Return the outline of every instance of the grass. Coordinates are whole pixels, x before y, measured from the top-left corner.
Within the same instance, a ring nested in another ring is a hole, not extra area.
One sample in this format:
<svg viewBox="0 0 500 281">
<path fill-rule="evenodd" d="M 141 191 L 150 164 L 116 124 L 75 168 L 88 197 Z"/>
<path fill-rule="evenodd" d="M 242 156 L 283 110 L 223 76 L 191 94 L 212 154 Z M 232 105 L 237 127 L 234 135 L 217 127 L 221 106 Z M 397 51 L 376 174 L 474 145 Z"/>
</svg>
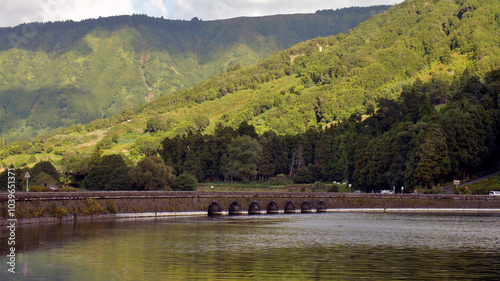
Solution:
<svg viewBox="0 0 500 281">
<path fill-rule="evenodd" d="M 496 174 L 480 182 L 472 184 L 466 186 L 462 186 L 458 188 L 459 192 L 462 192 L 462 194 L 487 194 L 491 191 L 496 190 L 500 190 L 500 174 Z M 467 189 L 465 188 L 468 187 Z"/>
<path fill-rule="evenodd" d="M 313 184 L 296 184 L 289 180 L 285 180 L 279 184 L 275 181 L 269 180 L 271 181 L 259 181 L 246 183 L 236 182 L 232 184 L 223 182 L 213 183 L 202 183 L 198 185 L 197 191 L 211 191 L 234 192 L 313 192 Z M 339 185 L 339 192 L 349 192 L 347 185 Z M 332 184 L 325 184 L 324 192 L 327 192 L 331 188 Z"/>
</svg>

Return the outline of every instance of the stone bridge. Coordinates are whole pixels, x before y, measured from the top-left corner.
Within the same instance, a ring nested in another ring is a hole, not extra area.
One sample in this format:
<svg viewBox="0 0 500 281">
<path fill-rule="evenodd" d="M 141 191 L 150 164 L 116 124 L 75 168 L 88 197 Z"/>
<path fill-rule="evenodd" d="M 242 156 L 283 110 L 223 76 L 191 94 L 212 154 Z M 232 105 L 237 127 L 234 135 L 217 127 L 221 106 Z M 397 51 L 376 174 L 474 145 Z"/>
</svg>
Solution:
<svg viewBox="0 0 500 281">
<path fill-rule="evenodd" d="M 56 218 L 62 220 L 73 220 L 78 218 L 160 216 L 194 214 L 201 215 L 221 215 L 299 213 L 347 211 L 369 211 L 374 209 L 384 211 L 397 210 L 404 211 L 433 210 L 437 211 L 458 210 L 500 212 L 500 196 L 476 195 L 430 195 L 408 194 L 355 194 L 349 193 L 251 192 L 183 192 L 161 191 L 118 191 L 116 192 L 75 192 L 31 193 L 21 192 L 15 193 L 15 206 L 9 206 L 8 193 L 0 192 L 0 205 L 3 225 L 9 217 L 8 209 L 14 210 L 16 218 L 20 220 L 44 220 L 44 218 Z"/>
</svg>

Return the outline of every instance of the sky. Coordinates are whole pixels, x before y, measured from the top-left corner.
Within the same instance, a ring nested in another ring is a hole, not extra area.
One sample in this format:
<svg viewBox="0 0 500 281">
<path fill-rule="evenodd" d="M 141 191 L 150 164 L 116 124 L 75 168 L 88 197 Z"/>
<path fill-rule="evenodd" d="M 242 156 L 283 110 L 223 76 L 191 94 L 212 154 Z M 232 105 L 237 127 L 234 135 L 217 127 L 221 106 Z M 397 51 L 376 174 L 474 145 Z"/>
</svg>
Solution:
<svg viewBox="0 0 500 281">
<path fill-rule="evenodd" d="M 69 20 L 79 21 L 85 19 L 121 15 L 141 14 L 168 19 L 178 19 L 189 20 L 195 17 L 204 20 L 224 19 L 245 16 L 261 16 L 278 14 L 313 13 L 318 10 L 329 9 L 335 9 L 354 6 L 391 5 L 402 2 L 402 0 L 0 0 L 0 27 L 8 27 L 31 22 L 49 22 Z"/>
</svg>

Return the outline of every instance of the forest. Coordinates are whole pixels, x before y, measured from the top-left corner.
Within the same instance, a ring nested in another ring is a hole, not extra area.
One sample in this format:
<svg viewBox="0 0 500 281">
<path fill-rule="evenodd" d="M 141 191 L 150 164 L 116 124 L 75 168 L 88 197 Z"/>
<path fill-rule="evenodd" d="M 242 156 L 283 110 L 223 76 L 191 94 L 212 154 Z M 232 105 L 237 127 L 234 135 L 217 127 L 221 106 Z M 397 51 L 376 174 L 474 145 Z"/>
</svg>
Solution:
<svg viewBox="0 0 500 281">
<path fill-rule="evenodd" d="M 477 77 L 464 75 L 456 83 L 448 84 L 438 80 L 424 83 L 420 80 L 404 88 L 398 100 L 380 99 L 376 108 L 368 108 L 365 119 L 359 114 L 352 114 L 347 121 L 324 127 L 310 128 L 303 134 L 289 135 L 279 135 L 271 131 L 258 135 L 253 126 L 243 123 L 235 130 L 230 127 L 218 126 L 213 135 L 203 135 L 198 132 L 163 140 L 160 152 L 166 164 L 171 166 L 179 173 L 187 172 L 196 176 L 199 181 L 210 180 L 242 181 L 265 180 L 280 174 L 291 177 L 298 183 L 312 183 L 316 181 L 348 181 L 364 191 L 369 191 L 404 185 L 412 189 L 431 189 L 455 179 L 464 179 L 488 165 L 497 163 L 500 150 L 500 114 L 499 105 L 500 83 L 500 69 L 486 74 L 483 82 Z M 452 93 L 447 103 L 435 107 L 437 100 L 447 98 L 447 93 Z"/>
<path fill-rule="evenodd" d="M 420 79 L 404 88 L 397 100 L 381 99 L 374 108 L 370 107 L 364 115 L 354 113 L 345 121 L 323 127 L 310 128 L 303 134 L 279 135 L 272 131 L 257 135 L 255 127 L 243 121 L 236 129 L 218 123 L 213 134 L 202 134 L 201 129 L 163 140 L 160 147 L 156 146 L 144 152 L 146 156 L 136 164 L 121 154 L 102 155 L 99 144 L 90 155 L 73 155 L 63 158 L 59 164 L 63 168 L 60 174 L 53 168 L 48 168 L 40 175 L 38 165 L 51 166 L 50 162 L 44 161 L 38 163 L 30 170 L 32 174 L 39 174 L 37 184 L 61 185 L 61 180 L 92 190 L 127 190 L 131 189 L 148 190 L 193 190 L 198 182 L 240 182 L 265 181 L 279 177 L 292 179 L 296 183 L 333 182 L 350 182 L 358 189 L 368 192 L 406 185 L 408 193 L 415 190 L 425 193 L 439 192 L 440 188 L 454 179 L 465 179 L 489 166 L 499 165 L 500 145 L 500 70 L 494 70 L 482 78 L 465 74 L 461 78 L 450 84 L 437 80 L 424 83 Z M 22 176 L 27 169 L 18 168 L 17 174 Z M 490 190 L 478 190 L 477 193 L 486 193 Z M 446 105 L 437 101 L 447 99 Z M 22 177 L 18 184 L 22 187 Z"/>
</svg>

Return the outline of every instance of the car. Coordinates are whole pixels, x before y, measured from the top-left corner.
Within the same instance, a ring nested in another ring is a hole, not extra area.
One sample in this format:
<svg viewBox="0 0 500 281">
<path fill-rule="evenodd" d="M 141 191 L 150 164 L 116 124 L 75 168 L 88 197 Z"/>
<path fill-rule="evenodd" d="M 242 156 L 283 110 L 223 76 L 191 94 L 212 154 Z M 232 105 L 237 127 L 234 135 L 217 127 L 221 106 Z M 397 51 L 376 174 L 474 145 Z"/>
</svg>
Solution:
<svg viewBox="0 0 500 281">
<path fill-rule="evenodd" d="M 50 191 L 51 192 L 55 192 L 59 190 L 55 187 L 53 186 L 52 186 L 48 186 L 48 187 Z"/>
<path fill-rule="evenodd" d="M 500 196 L 500 191 L 490 191 L 489 194 L 490 195 L 496 196 Z"/>
<path fill-rule="evenodd" d="M 357 190 L 355 191 L 353 192 L 355 193 L 362 193 L 361 190 Z"/>
<path fill-rule="evenodd" d="M 393 194 L 393 192 L 389 190 L 378 190 L 377 193 L 382 194 Z"/>
</svg>

